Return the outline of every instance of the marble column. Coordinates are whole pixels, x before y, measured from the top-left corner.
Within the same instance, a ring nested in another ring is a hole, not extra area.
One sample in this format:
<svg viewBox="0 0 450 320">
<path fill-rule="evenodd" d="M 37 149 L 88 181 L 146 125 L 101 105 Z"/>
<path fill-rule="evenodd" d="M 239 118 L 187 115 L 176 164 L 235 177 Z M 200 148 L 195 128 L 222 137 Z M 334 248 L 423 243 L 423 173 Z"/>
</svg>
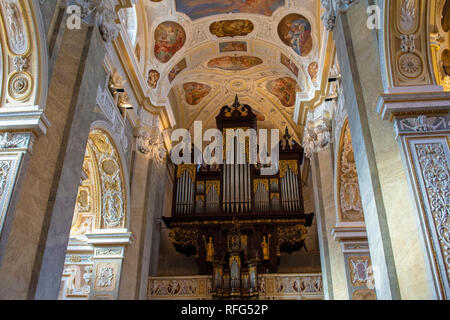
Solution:
<svg viewBox="0 0 450 320">
<path fill-rule="evenodd" d="M 156 221 L 161 215 L 159 207 L 163 198 L 161 191 L 164 187 L 165 175 L 165 151 L 160 133 L 157 118 L 144 111 L 141 114 L 141 124 L 136 130 L 136 148 L 133 165 L 131 184 L 131 219 L 130 228 L 134 239 L 131 245 L 127 248 L 123 265 L 123 274 L 120 289 L 119 299 L 139 299 L 143 300 L 147 298 L 147 287 L 149 274 L 151 266 L 156 263 L 152 253 L 155 247 L 159 247 L 158 225 Z"/>
<path fill-rule="evenodd" d="M 36 139 L 25 177 L 23 181 L 7 239 L 3 239 L 2 254 L 0 264 L 0 297 L 12 299 L 57 299 L 78 187 L 84 155 L 96 98 L 96 89 L 106 76 L 102 66 L 105 53 L 105 45 L 98 28 L 91 25 L 82 24 L 80 29 L 68 30 L 64 32 L 49 88 L 47 104 L 45 112 L 51 125 L 46 134 Z"/>
<path fill-rule="evenodd" d="M 346 275 L 346 270 L 344 260 L 344 256 L 339 242 L 335 241 L 332 236 L 332 231 L 337 222 L 335 197 L 333 176 L 334 166 L 333 148 L 331 143 L 326 146 L 316 151 L 311 154 L 311 162 L 316 208 L 316 214 L 318 225 L 319 247 L 320 247 L 324 294 L 326 299 L 347 300 L 349 299 Z"/>
<path fill-rule="evenodd" d="M 420 275 L 423 281 L 427 281 L 434 299 L 449 299 L 450 295 L 449 234 L 449 219 L 447 205 L 448 201 L 450 172 L 450 151 L 449 147 L 450 135 L 450 119 L 449 115 L 450 103 L 450 92 L 435 92 L 431 95 L 411 93 L 404 87 L 403 93 L 389 94 L 382 95 L 379 100 L 378 111 L 384 120 L 391 119 L 394 123 L 394 130 L 403 156 L 405 173 L 407 172 L 408 180 L 416 205 L 415 219 L 418 226 L 417 235 L 423 245 L 419 248 L 423 251 L 427 265 L 427 272 Z M 408 104 L 407 100 L 414 100 Z"/>
<path fill-rule="evenodd" d="M 403 167 L 401 155 L 394 134 L 392 124 L 381 120 L 376 112 L 377 101 L 383 89 L 379 55 L 377 45 L 376 33 L 366 27 L 368 19 L 366 1 L 350 1 L 351 6 L 343 5 L 335 14 L 334 37 L 336 43 L 337 55 L 342 73 L 342 82 L 353 145 L 368 239 L 373 266 L 377 299 L 427 299 L 433 297 L 426 279 L 426 264 L 422 251 L 415 217 L 415 207 Z"/>
<path fill-rule="evenodd" d="M 311 165 L 315 204 L 315 214 L 317 223 L 318 231 L 319 249 L 321 262 L 324 296 L 326 300 L 333 300 L 334 298 L 332 276 L 332 269 L 330 255 L 328 245 L 329 238 L 327 233 L 326 222 L 324 215 L 325 214 L 321 183 L 322 181 L 320 173 L 320 166 L 318 157 L 315 153 L 310 161 Z"/>
</svg>

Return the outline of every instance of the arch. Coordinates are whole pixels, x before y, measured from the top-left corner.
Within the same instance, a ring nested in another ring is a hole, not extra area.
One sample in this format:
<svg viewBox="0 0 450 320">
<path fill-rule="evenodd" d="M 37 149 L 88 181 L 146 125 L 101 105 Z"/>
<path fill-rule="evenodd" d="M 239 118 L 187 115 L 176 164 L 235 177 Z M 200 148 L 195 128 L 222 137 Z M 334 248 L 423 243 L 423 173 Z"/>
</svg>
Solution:
<svg viewBox="0 0 450 320">
<path fill-rule="evenodd" d="M 383 4 L 382 28 L 380 40 L 380 47 L 381 69 L 384 82 L 385 91 L 388 92 L 394 90 L 399 87 L 422 86 L 433 86 L 437 84 L 433 65 L 432 53 L 430 43 L 430 22 L 432 9 L 436 1 L 412 0 L 403 0 L 401 1 L 386 1 Z"/>
<path fill-rule="evenodd" d="M 96 259 L 99 251 L 106 246 L 116 246 L 117 236 L 128 235 L 130 205 L 129 201 L 128 178 L 124 155 L 113 139 L 110 128 L 102 121 L 98 121 L 92 124 L 86 148 L 81 180 L 78 192 L 64 269 L 61 286 L 60 299 L 87 299 L 91 297 L 92 291 L 96 289 L 94 284 L 97 280 L 99 264 Z M 114 284 L 117 292 L 120 282 L 120 273 L 116 273 Z M 101 245 L 100 249 L 96 243 L 97 238 L 101 238 Z M 123 252 L 124 246 L 113 249 Z M 121 272 L 119 268 L 113 272 Z"/>
<path fill-rule="evenodd" d="M 335 195 L 337 215 L 337 223 L 340 224 L 353 223 L 364 224 L 364 218 L 362 206 L 357 172 L 349 123 L 347 116 L 340 131 L 340 137 L 338 147 L 336 162 L 335 187 Z"/>
<path fill-rule="evenodd" d="M 436 78 L 437 84 L 443 86 L 445 91 L 450 91 L 450 1 L 444 0 L 432 1 L 432 5 L 430 11 L 430 22 L 432 29 L 430 32 L 430 48 L 434 74 Z"/>
<path fill-rule="evenodd" d="M 107 122 L 99 120 L 92 123 L 91 126 L 91 132 L 94 130 L 99 130 L 103 132 L 108 136 L 117 153 L 117 156 L 121 166 L 122 170 L 123 186 L 125 187 L 124 194 L 126 199 L 125 212 L 125 219 L 124 228 L 129 231 L 131 206 L 129 201 L 130 197 L 130 191 L 128 186 L 130 185 L 130 181 L 128 165 L 126 158 L 125 152 L 121 143 L 117 142 L 113 134 L 114 130 Z"/>
<path fill-rule="evenodd" d="M 48 85 L 48 59 L 46 33 L 39 6 L 36 1 L 13 0 L 15 1 L 0 1 L 1 12 L 0 17 L 0 49 L 3 59 L 0 63 L 0 108 L 11 108 L 11 112 L 5 113 L 5 122 L 0 115 L 0 124 L 5 127 L 11 126 L 7 118 L 11 117 L 11 113 L 31 113 L 30 117 L 34 119 L 31 126 L 45 133 L 47 124 L 42 122 L 42 116 L 47 97 Z"/>
</svg>

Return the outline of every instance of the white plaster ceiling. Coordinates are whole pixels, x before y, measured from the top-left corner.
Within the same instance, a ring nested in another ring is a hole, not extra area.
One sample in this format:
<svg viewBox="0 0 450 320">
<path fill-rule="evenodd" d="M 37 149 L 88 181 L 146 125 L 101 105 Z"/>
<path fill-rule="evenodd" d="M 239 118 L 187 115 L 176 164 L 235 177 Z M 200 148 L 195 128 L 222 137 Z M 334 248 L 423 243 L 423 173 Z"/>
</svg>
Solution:
<svg viewBox="0 0 450 320">
<path fill-rule="evenodd" d="M 193 21 L 185 14 L 176 11 L 176 0 L 163 0 L 159 2 L 144 0 L 148 26 L 148 34 L 153 36 L 158 25 L 167 21 L 177 22 L 185 29 L 186 40 L 182 48 L 166 63 L 161 63 L 154 55 L 154 40 L 148 43 L 146 62 L 146 72 L 154 69 L 160 73 L 160 79 L 155 89 L 149 88 L 153 105 L 167 105 L 169 114 L 176 123 L 176 127 L 191 128 L 194 120 L 202 120 L 205 127 L 215 127 L 215 117 L 223 106 L 232 103 L 237 93 L 241 103 L 249 104 L 260 115 L 259 128 L 278 128 L 283 130 L 287 125 L 294 134 L 299 132 L 293 120 L 295 105 L 288 107 L 282 104 L 278 98 L 265 88 L 268 81 L 284 77 L 294 78 L 298 84 L 298 90 L 304 95 L 310 95 L 318 85 L 313 83 L 308 73 L 308 66 L 313 62 L 319 62 L 320 44 L 321 44 L 319 31 L 320 5 L 317 0 L 285 1 L 285 5 L 279 8 L 270 16 L 246 13 L 230 13 L 207 16 Z M 308 18 L 312 28 L 313 50 L 306 56 L 299 56 L 293 49 L 282 42 L 278 34 L 278 24 L 286 15 L 296 13 Z M 224 37 L 218 38 L 209 31 L 210 25 L 218 20 L 250 19 L 254 26 L 254 30 L 246 36 Z M 247 70 L 229 71 L 208 67 L 208 61 L 223 56 L 243 56 L 241 55 L 258 57 L 264 62 Z M 202 83 L 211 87 L 209 94 L 197 105 L 187 104 L 183 85 L 188 82 Z M 229 41 L 245 41 L 247 45 L 247 52 L 230 52 L 220 53 L 219 43 Z M 168 75 L 172 68 L 185 58 L 187 66 L 173 81 L 169 83 Z M 282 53 L 296 64 L 299 70 L 297 77 L 285 66 L 279 62 Z M 252 0 L 256 5 L 263 0 Z"/>
</svg>

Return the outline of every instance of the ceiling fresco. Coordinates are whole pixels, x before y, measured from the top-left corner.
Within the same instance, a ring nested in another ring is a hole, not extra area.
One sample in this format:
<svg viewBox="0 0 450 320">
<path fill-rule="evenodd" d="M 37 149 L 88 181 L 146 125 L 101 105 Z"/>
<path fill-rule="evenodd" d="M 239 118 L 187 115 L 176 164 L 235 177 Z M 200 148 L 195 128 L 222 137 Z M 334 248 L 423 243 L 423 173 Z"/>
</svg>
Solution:
<svg viewBox="0 0 450 320">
<path fill-rule="evenodd" d="M 223 42 L 219 44 L 219 49 L 220 53 L 242 51 L 246 52 L 247 50 L 247 43 L 244 41 L 234 41 L 230 42 Z"/>
<path fill-rule="evenodd" d="M 148 34 L 155 34 L 155 40 L 148 44 L 145 50 L 141 44 L 141 51 L 149 53 L 145 60 L 145 80 L 148 84 L 149 96 L 154 106 L 165 106 L 174 127 L 192 128 L 194 121 L 203 121 L 205 127 L 215 127 L 215 117 L 222 106 L 233 103 L 236 93 L 240 101 L 253 107 L 258 115 L 258 126 L 264 128 L 278 128 L 284 131 L 287 126 L 298 141 L 302 126 L 296 121 L 303 110 L 297 110 L 300 101 L 308 101 L 313 98 L 318 87 L 318 76 L 320 72 L 321 36 L 319 29 L 321 12 L 316 0 L 248 1 L 165 0 L 160 2 L 145 2 L 148 25 Z"/>
<path fill-rule="evenodd" d="M 197 105 L 210 93 L 212 88 L 208 85 L 200 83 L 194 82 L 188 82 L 183 85 L 183 88 L 185 92 L 185 96 L 186 102 L 190 105 Z"/>
<path fill-rule="evenodd" d="M 153 69 L 148 72 L 148 76 L 147 83 L 153 89 L 157 87 L 158 82 L 160 78 L 160 73 L 156 70 Z"/>
<path fill-rule="evenodd" d="M 251 56 L 224 56 L 222 57 L 216 58 L 208 62 L 208 67 L 213 68 L 218 68 L 224 70 L 233 71 L 246 70 L 263 63 L 263 62 L 260 58 Z"/>
<path fill-rule="evenodd" d="M 288 16 L 284 17 L 281 21 L 278 26 L 278 32 L 279 36 L 284 43 L 289 46 L 293 48 L 296 53 L 301 56 L 305 56 L 309 54 L 312 49 L 313 43 L 311 35 L 311 25 L 308 20 L 304 17 L 298 14 L 289 14 Z"/>
<path fill-rule="evenodd" d="M 236 20 L 226 20 L 214 22 L 210 25 L 209 30 L 212 34 L 220 38 L 225 37 L 245 36 L 251 33 L 254 29 L 254 24 L 249 20 L 245 20 L 240 19 Z"/>
<path fill-rule="evenodd" d="M 268 80 L 266 87 L 269 92 L 274 95 L 277 96 L 281 103 L 286 107 L 290 107 L 294 105 L 296 100 L 296 92 L 301 90 L 297 86 L 297 81 L 289 77 L 284 77 L 269 81 Z"/>
<path fill-rule="evenodd" d="M 154 50 L 155 56 L 160 62 L 165 63 L 169 61 L 177 51 L 178 51 L 182 48 L 184 44 L 186 39 L 186 35 L 184 30 L 178 23 L 172 22 L 165 22 L 160 24 L 156 29 L 154 34 L 155 44 Z"/>
<path fill-rule="evenodd" d="M 285 0 L 223 0 L 219 1 L 201 0 L 176 0 L 176 10 L 186 14 L 193 20 L 206 17 L 213 15 L 232 13 L 249 13 L 270 16 L 274 13 L 274 11 L 285 4 Z"/>
<path fill-rule="evenodd" d="M 280 62 L 290 70 L 295 76 L 297 78 L 299 74 L 299 69 L 295 63 L 285 55 L 282 53 L 281 52 L 280 58 Z"/>
<path fill-rule="evenodd" d="M 177 76 L 177 75 L 187 67 L 186 59 L 183 59 L 173 67 L 170 72 L 168 76 L 169 82 L 171 83 Z"/>
</svg>

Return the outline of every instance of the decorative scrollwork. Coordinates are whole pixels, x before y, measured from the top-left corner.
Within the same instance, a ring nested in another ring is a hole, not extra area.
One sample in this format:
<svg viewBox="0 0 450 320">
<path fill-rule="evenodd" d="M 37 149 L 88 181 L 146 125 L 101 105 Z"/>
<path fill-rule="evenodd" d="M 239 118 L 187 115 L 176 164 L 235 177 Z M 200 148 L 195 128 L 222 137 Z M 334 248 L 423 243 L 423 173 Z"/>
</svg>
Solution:
<svg viewBox="0 0 450 320">
<path fill-rule="evenodd" d="M 15 100 L 20 101 L 27 99 L 31 93 L 32 89 L 32 83 L 33 85 L 32 77 L 26 72 L 16 72 L 11 75 L 9 79 L 9 96 Z"/>
<path fill-rule="evenodd" d="M 346 123 L 342 136 L 341 146 L 339 151 L 338 160 L 337 178 L 338 180 L 339 204 L 340 218 L 344 221 L 363 221 L 364 219 L 357 172 L 350 131 L 348 123 Z"/>
<path fill-rule="evenodd" d="M 190 247 L 198 249 L 198 232 L 196 229 L 192 229 L 178 228 L 178 227 L 172 229 L 169 234 L 169 237 L 172 242 L 173 243 L 177 246 L 184 248 Z"/>
<path fill-rule="evenodd" d="M 195 182 L 196 178 L 196 165 L 194 164 L 181 164 L 177 166 L 177 178 L 179 179 L 186 170 L 188 171 L 190 175 L 193 182 Z"/>
<path fill-rule="evenodd" d="M 205 191 L 207 196 L 213 186 L 218 196 L 220 196 L 220 189 L 221 191 L 220 185 L 220 181 L 206 181 L 206 189 Z"/>
<path fill-rule="evenodd" d="M 253 187 L 255 194 L 258 189 L 259 185 L 262 184 L 265 188 L 268 193 L 269 191 L 269 184 L 268 179 L 254 179 L 253 182 Z"/>
<path fill-rule="evenodd" d="M 101 178 L 102 200 L 102 221 L 103 227 L 110 228 L 119 228 L 124 226 L 125 206 L 125 193 L 122 172 L 119 157 L 108 136 L 99 130 L 94 130 L 90 136 L 90 142 L 95 154 Z"/>
<path fill-rule="evenodd" d="M 8 176 L 11 169 L 11 161 L 0 161 L 0 198 L 2 197 L 5 190 L 5 188 Z"/>
<path fill-rule="evenodd" d="M 12 52 L 19 55 L 25 53 L 27 49 L 27 38 L 25 26 L 23 24 L 23 20 L 20 9 L 20 4 L 11 1 L 5 0 L 1 0 L 0 5 L 1 3 L 2 13 L 5 20 L 6 28 L 8 36 L 8 41 Z"/>
<path fill-rule="evenodd" d="M 293 251 L 293 250 L 303 246 L 305 240 L 307 235 L 307 230 L 305 226 L 301 224 L 297 224 L 295 225 L 283 225 L 277 227 L 278 237 L 279 251 L 281 247 L 282 248 L 286 248 L 288 252 Z"/>
<path fill-rule="evenodd" d="M 425 184 L 426 193 L 430 207 L 432 216 L 440 245 L 446 266 L 447 276 L 450 279 L 450 225 L 449 221 L 450 203 L 450 173 L 447 160 L 445 154 L 443 145 L 439 143 L 431 143 L 427 144 L 416 144 L 416 150 L 422 173 Z"/>
<path fill-rule="evenodd" d="M 298 164 L 296 160 L 281 160 L 279 163 L 279 173 L 280 179 L 284 177 L 288 169 L 288 168 L 296 175 L 298 175 Z"/>
</svg>

